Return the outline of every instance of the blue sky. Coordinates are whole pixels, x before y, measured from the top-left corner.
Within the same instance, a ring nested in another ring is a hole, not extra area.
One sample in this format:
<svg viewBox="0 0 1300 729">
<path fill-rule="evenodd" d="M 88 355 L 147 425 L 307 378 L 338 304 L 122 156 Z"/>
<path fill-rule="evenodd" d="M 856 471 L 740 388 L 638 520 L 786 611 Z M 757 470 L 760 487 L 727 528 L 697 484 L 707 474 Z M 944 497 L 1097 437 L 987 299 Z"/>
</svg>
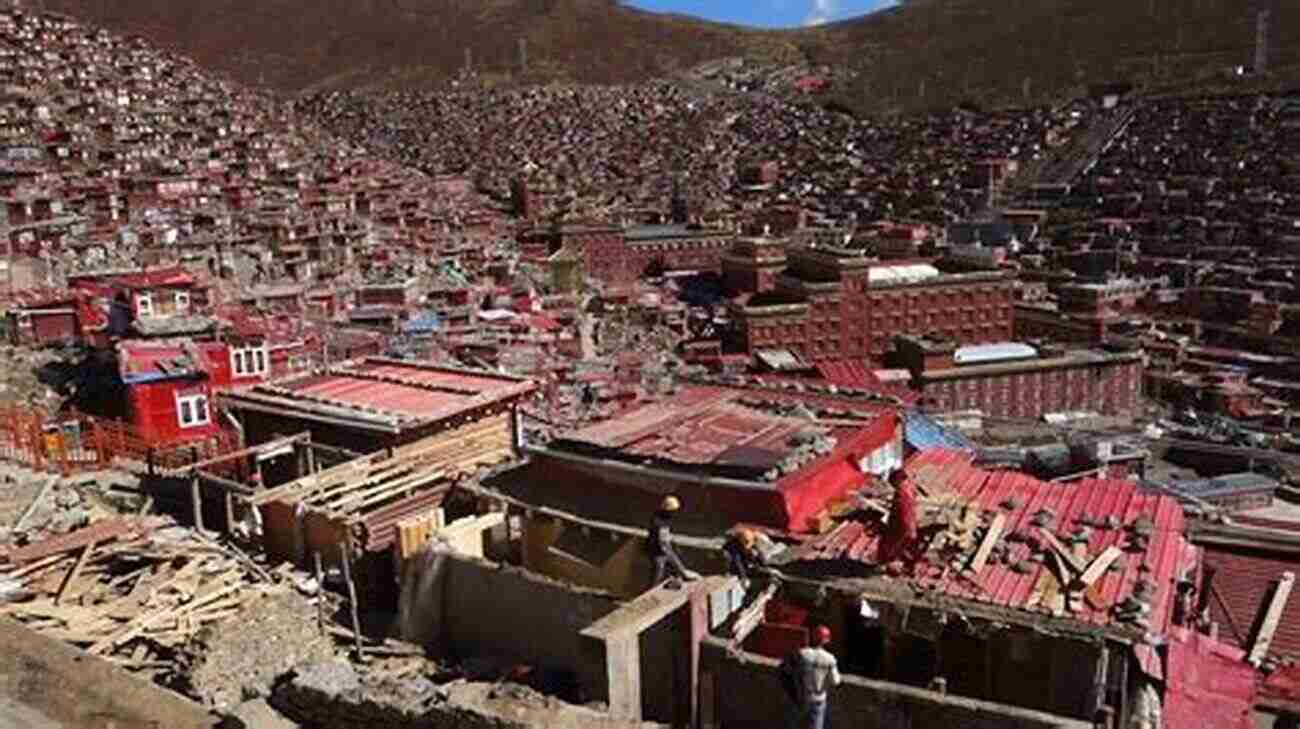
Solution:
<svg viewBox="0 0 1300 729">
<path fill-rule="evenodd" d="M 836 20 L 866 13 L 893 4 L 892 0 L 626 0 L 631 5 L 654 11 L 683 13 L 720 21 L 772 27 L 790 27 Z"/>
</svg>

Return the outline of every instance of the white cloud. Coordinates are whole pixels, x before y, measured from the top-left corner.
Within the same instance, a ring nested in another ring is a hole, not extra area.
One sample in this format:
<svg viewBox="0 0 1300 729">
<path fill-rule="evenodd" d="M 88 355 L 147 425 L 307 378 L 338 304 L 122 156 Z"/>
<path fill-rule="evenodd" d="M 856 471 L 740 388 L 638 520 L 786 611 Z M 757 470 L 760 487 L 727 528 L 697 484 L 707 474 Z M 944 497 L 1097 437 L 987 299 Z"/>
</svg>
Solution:
<svg viewBox="0 0 1300 729">
<path fill-rule="evenodd" d="M 832 19 L 836 12 L 836 0 L 813 0 L 811 9 L 809 15 L 805 18 L 804 25 L 819 25 L 827 22 Z"/>
</svg>

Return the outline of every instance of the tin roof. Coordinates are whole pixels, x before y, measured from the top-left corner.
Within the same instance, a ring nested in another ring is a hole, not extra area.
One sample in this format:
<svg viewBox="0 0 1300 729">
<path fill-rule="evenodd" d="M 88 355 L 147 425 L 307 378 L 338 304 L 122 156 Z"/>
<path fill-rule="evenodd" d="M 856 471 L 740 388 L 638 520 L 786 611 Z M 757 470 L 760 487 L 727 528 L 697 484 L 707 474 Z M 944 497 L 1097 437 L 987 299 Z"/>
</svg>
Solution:
<svg viewBox="0 0 1300 729">
<path fill-rule="evenodd" d="M 1075 606 L 1076 612 L 1064 614 L 1079 621 L 1106 626 L 1113 624 L 1113 608 L 1132 594 L 1140 579 L 1150 584 L 1150 630 L 1163 632 L 1169 626 L 1176 582 L 1198 566 L 1199 552 L 1184 535 L 1184 511 L 1174 498 L 1143 490 L 1129 481 L 1088 479 L 1070 484 L 1049 483 L 1015 471 L 989 471 L 973 466 L 971 454 L 937 449 L 918 452 L 904 466 L 923 496 L 922 505 L 944 502 L 970 506 L 982 515 L 1003 514 L 1007 519 L 1001 542 L 1008 549 L 1004 559 L 990 559 L 979 573 L 971 574 L 950 568 L 950 556 L 929 555 L 907 579 L 915 589 L 1021 611 L 1048 612 L 1052 594 L 1057 591 L 1058 580 L 1034 547 L 1042 538 L 1033 521 L 1044 511 L 1053 514 L 1050 529 L 1067 543 L 1075 533 L 1086 547 L 1085 562 L 1090 562 L 1112 545 L 1125 550 L 1117 568 L 1105 571 Z M 801 547 L 795 558 L 800 561 L 848 561 L 874 566 L 883 525 L 878 521 L 845 521 L 829 533 Z M 1139 521 L 1151 534 L 1144 548 L 1136 549 L 1129 530 Z"/>
<path fill-rule="evenodd" d="M 855 426 L 841 419 L 827 425 L 785 407 L 765 407 L 743 392 L 714 387 L 690 386 L 683 389 L 669 399 L 636 407 L 614 418 L 582 429 L 561 438 L 552 446 L 580 450 L 593 447 L 613 456 L 640 462 L 651 458 L 679 465 L 722 469 L 737 477 L 755 478 L 779 465 L 817 437 L 842 438 L 872 424 L 872 419 Z"/>
<path fill-rule="evenodd" d="M 324 372 L 295 376 L 256 386 L 229 396 L 228 403 L 236 408 L 266 411 L 304 419 L 349 420 L 360 428 L 370 424 L 392 432 L 446 419 L 473 409 L 530 393 L 535 387 L 531 381 L 485 371 L 446 368 L 408 361 L 379 358 L 368 358 L 335 366 Z"/>
<path fill-rule="evenodd" d="M 1273 584 L 1284 572 L 1296 570 L 1297 552 L 1295 548 L 1281 549 L 1260 542 L 1252 547 L 1247 541 L 1240 544 L 1207 540 L 1203 545 L 1205 568 L 1214 572 L 1211 580 L 1212 598 L 1209 602 L 1210 618 L 1219 624 L 1219 635 L 1223 640 L 1245 648 L 1249 647 L 1256 616 L 1265 600 L 1270 597 Z M 1285 606 L 1270 646 L 1270 654 L 1291 658 L 1300 657 L 1300 601 L 1293 598 Z"/>
</svg>

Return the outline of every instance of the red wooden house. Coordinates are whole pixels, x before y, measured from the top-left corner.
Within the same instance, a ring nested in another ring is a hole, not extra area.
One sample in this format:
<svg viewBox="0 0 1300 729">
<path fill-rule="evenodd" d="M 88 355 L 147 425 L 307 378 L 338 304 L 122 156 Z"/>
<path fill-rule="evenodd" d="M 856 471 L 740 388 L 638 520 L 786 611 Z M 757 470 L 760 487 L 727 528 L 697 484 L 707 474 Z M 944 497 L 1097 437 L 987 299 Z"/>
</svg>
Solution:
<svg viewBox="0 0 1300 729">
<path fill-rule="evenodd" d="M 121 342 L 117 349 L 119 376 L 126 392 L 124 416 L 139 436 L 155 446 L 166 446 L 216 436 L 222 431 L 213 404 L 213 382 L 207 368 L 210 357 L 189 341 L 163 341 L 143 342 Z"/>
<path fill-rule="evenodd" d="M 122 295 L 128 304 L 135 319 L 163 318 L 193 314 L 196 299 L 206 301 L 206 292 L 200 291 L 196 278 L 181 267 L 170 267 L 161 269 L 126 272 L 104 272 L 69 276 L 68 287 L 110 300 Z"/>
<path fill-rule="evenodd" d="M 32 289 L 14 292 L 6 304 L 6 324 L 10 343 L 19 346 L 45 346 L 58 343 L 92 341 L 101 334 L 107 322 L 103 311 L 92 303 L 90 298 L 79 292 L 66 289 Z"/>
</svg>

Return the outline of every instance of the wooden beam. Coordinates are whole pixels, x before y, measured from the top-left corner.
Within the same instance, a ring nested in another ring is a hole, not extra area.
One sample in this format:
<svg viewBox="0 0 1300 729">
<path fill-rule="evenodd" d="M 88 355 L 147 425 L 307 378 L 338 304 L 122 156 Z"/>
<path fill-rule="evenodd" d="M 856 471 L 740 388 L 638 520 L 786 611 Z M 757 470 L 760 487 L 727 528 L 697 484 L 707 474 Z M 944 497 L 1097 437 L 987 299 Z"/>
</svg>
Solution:
<svg viewBox="0 0 1300 729">
<path fill-rule="evenodd" d="M 203 482 L 217 487 L 223 490 L 227 493 L 232 493 L 244 496 L 251 496 L 257 493 L 251 486 L 229 479 L 205 472 L 198 472 L 197 474 Z"/>
<path fill-rule="evenodd" d="M 1006 523 L 1006 514 L 997 513 L 977 550 L 976 554 L 967 568 L 973 575 L 978 575 L 985 567 L 993 549 L 1000 539 Z"/>
<path fill-rule="evenodd" d="M 192 472 L 190 487 L 194 526 L 197 532 L 202 533 L 204 529 L 202 510 L 202 501 L 200 485 L 200 475 L 196 472 Z"/>
<path fill-rule="evenodd" d="M 92 543 L 83 547 L 75 562 L 66 575 L 54 599 L 54 604 L 59 605 L 67 594 L 70 587 L 75 581 L 87 561 L 96 544 Z"/>
<path fill-rule="evenodd" d="M 356 589 L 352 576 L 350 564 L 351 558 L 351 549 L 350 540 L 344 540 L 340 545 L 342 570 L 348 593 L 351 623 L 355 639 L 355 648 L 357 655 L 357 660 L 364 661 L 364 655 L 360 628 Z"/>
<path fill-rule="evenodd" d="M 1248 662 L 1257 667 L 1261 665 L 1268 651 L 1292 590 L 1295 577 L 1293 572 L 1283 572 L 1270 599 L 1265 607 L 1258 631 L 1252 642 L 1248 658 Z"/>
<path fill-rule="evenodd" d="M 184 466 L 174 470 L 173 473 L 191 473 L 197 470 L 238 458 L 250 456 L 289 445 L 293 445 L 309 436 L 307 431 L 298 434 L 275 440 L 262 444 L 241 449 L 202 460 Z"/>
<path fill-rule="evenodd" d="M 1111 546 L 1098 555 L 1083 572 L 1078 581 L 1084 589 L 1088 588 L 1102 576 L 1123 553 L 1119 547 Z"/>
<path fill-rule="evenodd" d="M 1087 566 L 1079 559 L 1064 545 L 1060 541 L 1051 531 L 1044 527 L 1039 527 L 1038 530 L 1046 544 L 1050 546 L 1053 552 L 1059 555 L 1066 565 L 1070 567 L 1074 573 L 1079 574 L 1083 573 Z"/>
<path fill-rule="evenodd" d="M 734 641 L 743 641 L 761 622 L 764 616 L 767 605 L 776 594 L 780 584 L 774 581 L 765 588 L 763 592 L 758 595 L 753 602 L 739 613 L 733 622 L 730 638 Z"/>
<path fill-rule="evenodd" d="M 316 614 L 318 630 L 323 636 L 325 634 L 324 621 L 324 602 L 325 590 L 323 576 L 322 560 L 319 550 L 313 552 L 314 573 L 317 585 L 316 600 Z"/>
</svg>

